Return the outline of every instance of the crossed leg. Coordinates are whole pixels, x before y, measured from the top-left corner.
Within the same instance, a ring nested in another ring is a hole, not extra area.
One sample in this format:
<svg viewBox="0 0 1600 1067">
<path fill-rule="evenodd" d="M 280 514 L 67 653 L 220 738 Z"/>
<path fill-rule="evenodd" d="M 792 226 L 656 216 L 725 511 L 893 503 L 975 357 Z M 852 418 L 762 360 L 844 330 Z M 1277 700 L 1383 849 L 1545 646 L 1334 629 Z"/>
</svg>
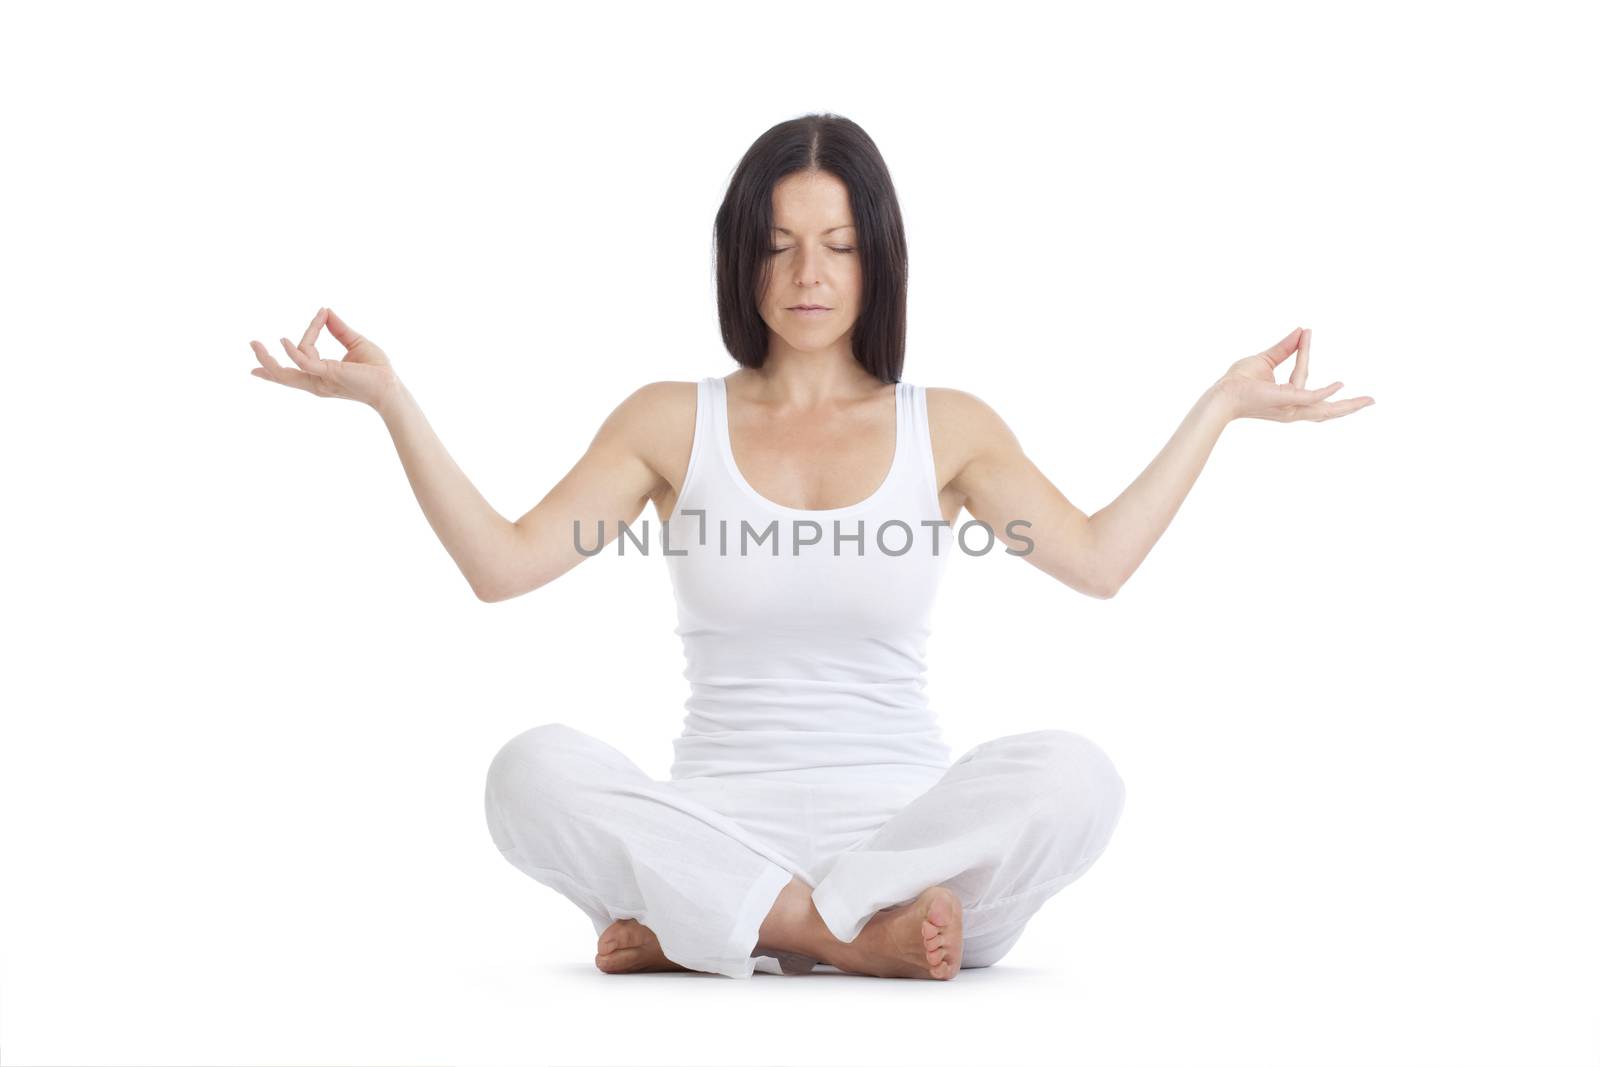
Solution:
<svg viewBox="0 0 1600 1067">
<path fill-rule="evenodd" d="M 484 803 L 491 837 L 507 860 L 530 876 L 565 895 L 590 917 L 599 936 L 618 919 L 634 919 L 651 930 L 666 958 L 686 969 L 748 978 L 755 970 L 752 955 L 761 925 L 780 893 L 801 870 L 796 862 L 725 815 L 668 784 L 653 779 L 617 749 L 562 723 L 550 723 L 527 730 L 508 741 L 490 762 Z"/>
<path fill-rule="evenodd" d="M 762 926 L 755 953 L 777 959 L 783 974 L 808 973 L 821 961 L 847 973 L 885 977 L 952 978 L 961 967 L 962 939 L 960 901 L 944 887 L 931 887 L 908 905 L 879 912 L 851 944 L 834 939 L 810 903 L 810 886 L 797 877 L 784 888 Z M 690 970 L 668 959 L 650 927 L 630 918 L 615 921 L 601 935 L 596 965 L 608 973 Z"/>
<path fill-rule="evenodd" d="M 916 900 L 926 886 L 944 886 L 959 898 L 964 926 L 962 968 L 986 967 L 997 961 L 1015 944 L 1027 922 L 1045 900 L 1084 874 L 1105 850 L 1125 806 L 1125 785 L 1107 754 L 1087 737 L 1065 730 L 1047 729 L 1001 737 L 979 745 L 960 757 L 938 781 L 864 840 L 819 864 L 811 901 L 829 930 L 840 942 L 851 943 L 881 910 Z"/>
<path fill-rule="evenodd" d="M 504 746 L 491 764 L 485 800 L 491 835 L 509 862 L 570 898 L 593 919 L 597 933 L 646 969 L 689 969 L 746 978 L 755 970 L 752 954 L 774 955 L 786 973 L 804 972 L 819 958 L 849 972 L 950 978 L 958 967 L 985 967 L 1007 952 L 1042 901 L 1082 874 L 1104 849 L 1122 809 L 1122 784 L 1108 758 L 1086 738 L 1050 729 L 996 739 L 967 752 L 929 789 L 855 845 L 825 860 L 814 889 L 795 861 L 725 815 L 648 776 L 616 749 L 564 724 L 552 723 L 521 733 Z"/>
</svg>

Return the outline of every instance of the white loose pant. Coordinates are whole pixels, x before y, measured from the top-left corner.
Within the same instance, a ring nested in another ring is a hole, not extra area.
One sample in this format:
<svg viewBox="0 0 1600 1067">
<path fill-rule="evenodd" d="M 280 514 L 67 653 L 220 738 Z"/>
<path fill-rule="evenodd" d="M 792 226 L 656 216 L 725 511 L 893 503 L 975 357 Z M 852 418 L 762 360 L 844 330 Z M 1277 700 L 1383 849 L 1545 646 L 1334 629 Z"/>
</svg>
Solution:
<svg viewBox="0 0 1600 1067">
<path fill-rule="evenodd" d="M 990 966 L 1009 950 L 1042 902 L 1084 873 L 1106 848 L 1124 806 L 1124 784 L 1106 753 L 1084 736 L 1055 728 L 1002 737 L 976 746 L 944 771 L 908 765 L 655 780 L 615 748 L 563 723 L 549 723 L 523 732 L 502 746 L 489 767 L 484 804 L 492 839 L 511 864 L 570 899 L 592 918 L 597 935 L 617 919 L 634 918 L 654 932 L 667 959 L 691 969 L 747 979 L 753 972 L 784 973 L 777 958 L 753 955 L 761 926 L 783 887 L 795 876 L 811 887 L 814 905 L 834 937 L 852 942 L 878 910 L 910 902 L 931 885 L 950 887 L 963 903 L 963 968 Z"/>
</svg>

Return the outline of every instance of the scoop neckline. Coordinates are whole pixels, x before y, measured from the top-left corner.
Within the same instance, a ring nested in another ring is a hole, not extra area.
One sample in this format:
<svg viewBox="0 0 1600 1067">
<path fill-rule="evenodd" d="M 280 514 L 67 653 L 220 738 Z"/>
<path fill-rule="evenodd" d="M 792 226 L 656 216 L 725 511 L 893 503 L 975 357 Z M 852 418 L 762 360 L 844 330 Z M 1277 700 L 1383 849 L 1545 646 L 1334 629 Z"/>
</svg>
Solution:
<svg viewBox="0 0 1600 1067">
<path fill-rule="evenodd" d="M 811 509 L 792 507 L 769 499 L 755 489 L 744 476 L 734 456 L 731 441 L 731 423 L 728 412 L 728 397 L 725 378 L 712 377 L 712 381 L 716 383 L 720 430 L 719 437 L 720 449 L 731 476 L 745 494 L 764 506 L 787 514 L 809 516 L 832 516 L 857 511 L 870 505 L 887 493 L 901 467 L 904 457 L 904 442 L 906 426 L 905 395 L 905 382 L 895 382 L 895 448 L 888 471 L 875 489 L 864 499 L 855 503 L 835 508 Z"/>
</svg>

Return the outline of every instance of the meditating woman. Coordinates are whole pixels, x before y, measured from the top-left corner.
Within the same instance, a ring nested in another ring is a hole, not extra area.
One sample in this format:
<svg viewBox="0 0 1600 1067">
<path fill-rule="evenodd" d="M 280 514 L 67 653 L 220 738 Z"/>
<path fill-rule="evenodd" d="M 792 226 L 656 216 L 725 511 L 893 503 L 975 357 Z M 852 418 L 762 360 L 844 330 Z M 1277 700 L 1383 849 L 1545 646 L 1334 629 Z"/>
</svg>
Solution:
<svg viewBox="0 0 1600 1067">
<path fill-rule="evenodd" d="M 733 976 L 806 973 L 820 964 L 859 975 L 945 979 L 1001 959 L 1045 900 L 1082 875 L 1105 850 L 1124 807 L 1124 784 L 1108 755 L 1089 739 L 1054 725 L 986 741 L 953 760 L 924 689 L 930 616 L 943 566 L 954 552 L 1006 551 L 1089 597 L 1112 597 L 1162 535 L 1230 419 L 1327 420 L 1371 404 L 1370 396 L 1328 402 L 1341 383 L 1306 389 L 1311 331 L 1297 329 L 1211 383 L 1154 460 L 1115 501 L 1088 517 L 1029 461 L 1001 417 L 971 393 L 905 382 L 907 250 L 897 196 L 877 147 L 857 124 L 826 113 L 783 122 L 761 135 L 740 161 L 715 220 L 716 282 L 723 343 L 738 368 L 725 377 L 650 382 L 629 394 L 604 421 L 581 460 L 515 523 L 500 517 L 453 462 L 381 349 L 324 307 L 281 367 L 257 341 L 258 377 L 323 395 L 366 402 L 381 414 L 426 517 L 480 599 L 497 602 L 541 588 L 615 540 L 653 501 L 677 605 L 691 694 L 668 780 L 655 780 L 615 748 L 567 722 L 542 722 L 508 740 L 490 762 L 485 797 L 489 834 L 507 861 L 583 909 L 600 937 L 595 963 L 602 971 L 689 970 Z M 347 350 L 342 360 L 322 359 L 314 345 L 323 326 Z M 1275 383 L 1274 369 L 1295 353 L 1289 383 Z"/>
</svg>

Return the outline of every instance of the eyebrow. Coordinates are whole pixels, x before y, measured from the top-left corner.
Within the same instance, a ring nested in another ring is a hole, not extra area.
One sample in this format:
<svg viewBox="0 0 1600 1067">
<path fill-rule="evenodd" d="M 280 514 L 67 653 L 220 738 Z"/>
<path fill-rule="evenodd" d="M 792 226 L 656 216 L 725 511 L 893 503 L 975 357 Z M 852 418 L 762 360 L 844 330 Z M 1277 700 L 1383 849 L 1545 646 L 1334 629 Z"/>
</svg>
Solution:
<svg viewBox="0 0 1600 1067">
<path fill-rule="evenodd" d="M 832 227 L 822 231 L 824 234 L 833 232 L 834 230 L 854 228 L 852 224 L 844 224 Z M 775 226 L 774 231 L 793 236 L 792 232 L 782 227 Z"/>
</svg>

